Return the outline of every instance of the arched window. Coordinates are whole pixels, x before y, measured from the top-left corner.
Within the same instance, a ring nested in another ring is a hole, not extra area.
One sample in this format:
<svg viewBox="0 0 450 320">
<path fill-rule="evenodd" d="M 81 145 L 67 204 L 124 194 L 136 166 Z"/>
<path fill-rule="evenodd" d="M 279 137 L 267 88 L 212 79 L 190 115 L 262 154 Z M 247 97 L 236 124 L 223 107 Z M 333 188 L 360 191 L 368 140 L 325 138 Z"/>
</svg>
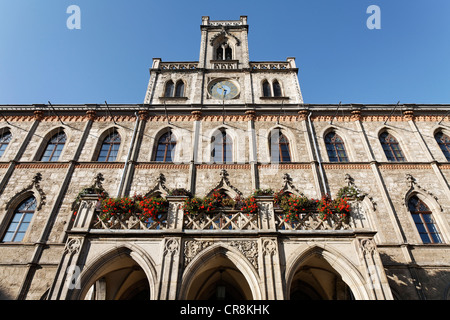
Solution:
<svg viewBox="0 0 450 320">
<path fill-rule="evenodd" d="M 421 238 L 424 243 L 442 243 L 440 235 L 437 229 L 433 218 L 432 213 L 428 206 L 416 196 L 414 196 L 409 199 L 408 204 L 408 208 L 411 214 Z"/>
<path fill-rule="evenodd" d="M 120 135 L 117 131 L 113 131 L 104 139 L 101 148 L 97 161 L 102 162 L 112 162 L 116 161 L 117 156 L 121 141 Z"/>
<path fill-rule="evenodd" d="M 278 81 L 276 79 L 273 83 L 273 91 L 274 97 L 281 97 L 282 95 L 281 87 Z"/>
<path fill-rule="evenodd" d="M 174 84 L 172 80 L 170 80 L 166 83 L 165 92 L 164 96 L 167 97 L 173 97 L 174 93 Z"/>
<path fill-rule="evenodd" d="M 176 144 L 176 140 L 174 136 L 171 131 L 168 131 L 161 136 L 158 141 L 155 157 L 154 161 L 163 162 L 173 162 L 173 155 Z"/>
<path fill-rule="evenodd" d="M 212 158 L 215 163 L 225 163 L 232 162 L 232 141 L 229 135 L 227 134 L 225 129 L 220 129 L 212 136 L 211 141 L 212 146 L 211 155 Z"/>
<path fill-rule="evenodd" d="M 216 50 L 216 60 L 223 60 L 223 50 L 222 46 L 219 46 Z"/>
<path fill-rule="evenodd" d="M 271 91 L 270 86 L 267 80 L 266 79 L 263 83 L 263 96 L 266 97 L 270 97 L 271 95 Z"/>
<path fill-rule="evenodd" d="M 435 138 L 445 156 L 448 162 L 449 160 L 450 162 L 450 137 L 446 135 L 442 132 L 439 132 L 435 134 Z"/>
<path fill-rule="evenodd" d="M 33 197 L 29 197 L 20 204 L 14 212 L 13 217 L 9 226 L 1 242 L 20 242 L 23 238 L 31 221 L 33 215 L 36 209 L 36 199 Z"/>
<path fill-rule="evenodd" d="M 326 148 L 330 162 L 348 162 L 348 159 L 345 148 L 344 143 L 340 136 L 338 135 L 334 132 L 330 132 L 325 136 L 325 140 Z"/>
<path fill-rule="evenodd" d="M 4 152 L 12 138 L 12 134 L 8 131 L 5 131 L 0 137 L 0 157 L 2 156 Z"/>
<path fill-rule="evenodd" d="M 227 45 L 225 48 L 225 60 L 231 60 L 233 59 L 232 54 L 232 49 Z"/>
<path fill-rule="evenodd" d="M 271 162 L 275 163 L 282 162 L 291 162 L 290 150 L 289 145 L 289 140 L 282 133 L 280 129 L 276 129 L 271 132 L 269 139 L 269 151 L 271 158 Z"/>
<path fill-rule="evenodd" d="M 177 80 L 175 92 L 175 97 L 183 97 L 184 95 L 184 82 L 181 80 L 179 80 L 178 82 Z"/>
<path fill-rule="evenodd" d="M 379 138 L 388 161 L 395 161 L 393 162 L 405 161 L 405 158 L 398 142 L 394 136 L 387 132 L 383 132 L 380 136 Z"/>
<path fill-rule="evenodd" d="M 66 137 L 65 133 L 62 131 L 54 135 L 53 136 L 47 144 L 46 148 L 41 158 L 41 161 L 58 161 L 60 155 L 64 147 L 66 141 Z"/>
</svg>

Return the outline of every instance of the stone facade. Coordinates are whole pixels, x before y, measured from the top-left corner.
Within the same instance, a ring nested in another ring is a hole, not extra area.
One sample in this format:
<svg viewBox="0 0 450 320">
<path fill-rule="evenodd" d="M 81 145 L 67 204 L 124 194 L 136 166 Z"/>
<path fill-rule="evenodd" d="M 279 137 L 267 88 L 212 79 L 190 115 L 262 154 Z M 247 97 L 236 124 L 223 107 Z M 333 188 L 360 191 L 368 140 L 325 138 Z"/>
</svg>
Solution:
<svg viewBox="0 0 450 320">
<path fill-rule="evenodd" d="M 158 300 L 209 299 L 226 291 L 227 297 L 243 299 L 339 299 L 377 300 L 404 299 L 449 299 L 450 272 L 449 253 L 450 166 L 435 138 L 437 132 L 449 133 L 448 105 L 312 105 L 303 103 L 294 57 L 282 62 L 249 62 L 247 17 L 234 21 L 212 21 L 203 16 L 199 62 L 166 62 L 154 58 L 144 103 L 133 105 L 64 105 L 0 106 L 0 134 L 10 132 L 11 138 L 0 160 L 0 253 L 0 298 L 5 299 L 147 299 Z M 341 187 L 356 187 L 361 195 L 351 201 L 350 219 L 344 224 L 320 220 L 314 214 L 300 223 L 287 223 L 272 196 L 255 196 L 258 212 L 251 214 L 231 210 L 196 216 L 184 214 L 182 207 L 187 196 L 174 196 L 171 191 L 182 188 L 201 198 L 218 189 L 231 197 L 250 197 L 256 190 L 269 189 L 319 199 L 326 193 L 335 198 Z M 157 194 L 167 199 L 169 206 L 160 223 L 146 224 L 133 216 L 126 220 L 98 221 L 98 195 L 80 192 L 91 186 L 101 187 L 112 197 Z M 439 243 L 423 243 L 408 206 L 411 197 L 416 197 L 429 207 L 440 238 Z M 4 241 L 21 203 L 30 197 L 36 198 L 36 207 L 22 240 Z M 273 162 L 270 142 L 272 130 L 280 130 L 289 142 L 290 161 Z M 212 157 L 213 137 L 219 129 L 225 130 L 232 142 L 230 158 L 219 162 Z M 378 136 L 385 131 L 396 137 L 404 155 L 403 162 L 388 159 Z M 330 158 L 325 139 L 329 132 L 336 132 L 343 141 L 348 161 L 337 162 Z M 159 139 L 170 130 L 177 142 L 170 162 L 155 161 Z M 115 161 L 98 161 L 104 139 L 114 130 L 121 136 Z M 65 132 L 66 140 L 57 161 L 40 161 L 49 141 L 57 132 Z M 229 80 L 237 86 L 237 96 L 215 99 L 209 89 L 220 80 Z M 183 83 L 184 89 L 180 96 L 166 94 L 168 82 Z M 265 97 L 263 86 L 265 79 L 271 86 L 271 94 Z M 280 84 L 280 95 L 275 95 L 274 80 Z"/>
</svg>

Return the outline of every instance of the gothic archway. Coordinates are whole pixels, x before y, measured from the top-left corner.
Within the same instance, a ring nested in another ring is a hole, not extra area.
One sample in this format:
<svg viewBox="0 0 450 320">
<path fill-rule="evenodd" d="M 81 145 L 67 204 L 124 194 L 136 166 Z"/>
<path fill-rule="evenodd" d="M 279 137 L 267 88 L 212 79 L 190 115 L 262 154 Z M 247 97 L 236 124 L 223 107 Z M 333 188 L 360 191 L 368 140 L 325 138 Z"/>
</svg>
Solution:
<svg viewBox="0 0 450 320">
<path fill-rule="evenodd" d="M 341 255 L 333 251 L 325 250 L 319 246 L 315 246 L 298 256 L 288 264 L 290 266 L 287 271 L 287 295 L 288 299 L 316 300 L 333 300 L 368 299 L 368 294 L 363 290 L 364 284 L 362 276 L 350 262 Z"/>
<path fill-rule="evenodd" d="M 147 300 L 154 299 L 154 281 L 155 273 L 153 269 L 152 262 L 148 260 L 143 252 L 134 247 L 135 251 L 126 247 L 122 247 L 111 250 L 97 259 L 84 270 L 80 276 L 81 287 L 79 291 L 74 293 L 72 299 L 87 300 Z"/>
<path fill-rule="evenodd" d="M 260 292 L 254 268 L 245 256 L 233 248 L 227 246 L 217 245 L 211 245 L 190 261 L 184 272 L 180 294 L 180 299 L 185 300 L 245 300 L 260 299 Z"/>
</svg>

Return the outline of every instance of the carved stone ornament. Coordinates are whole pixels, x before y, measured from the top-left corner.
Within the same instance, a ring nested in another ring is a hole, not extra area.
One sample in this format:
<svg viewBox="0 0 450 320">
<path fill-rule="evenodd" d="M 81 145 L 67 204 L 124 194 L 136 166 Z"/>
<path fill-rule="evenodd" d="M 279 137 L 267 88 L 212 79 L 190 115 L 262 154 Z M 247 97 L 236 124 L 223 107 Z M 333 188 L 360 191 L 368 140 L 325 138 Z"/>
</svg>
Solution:
<svg viewBox="0 0 450 320">
<path fill-rule="evenodd" d="M 412 193 L 416 192 L 417 193 L 424 193 L 432 197 L 436 202 L 439 207 L 440 210 L 443 211 L 443 209 L 439 202 L 438 203 L 438 198 L 431 192 L 425 189 L 419 185 L 414 177 L 410 174 L 405 174 L 405 178 L 407 181 L 408 185 L 408 189 L 405 193 L 405 199 L 408 199 Z M 407 202 L 405 200 L 404 204 L 406 205 Z"/>
<path fill-rule="evenodd" d="M 191 262 L 193 258 L 203 250 L 208 247 L 210 246 L 215 242 L 210 241 L 190 240 L 185 242 L 184 247 L 184 265 L 186 266 Z"/>
<path fill-rule="evenodd" d="M 26 187 L 19 192 L 13 197 L 11 199 L 6 205 L 6 209 L 8 209 L 13 201 L 15 199 L 22 194 L 31 191 L 36 196 L 37 204 L 36 210 L 40 210 L 41 208 L 45 203 L 46 196 L 40 185 L 40 181 L 42 180 L 42 174 L 38 172 L 32 179 L 32 182 Z"/>
<path fill-rule="evenodd" d="M 277 251 L 277 247 L 275 241 L 271 239 L 267 239 L 269 240 L 264 240 L 262 244 L 262 250 L 264 255 L 274 255 Z"/>
<path fill-rule="evenodd" d="M 255 268 L 256 269 L 258 269 L 258 253 L 257 242 L 255 241 L 248 240 L 246 241 L 233 241 L 229 244 L 233 247 L 238 249 L 249 261 Z"/>
<path fill-rule="evenodd" d="M 179 247 L 179 241 L 175 239 L 170 239 L 166 241 L 164 251 L 164 255 L 176 253 L 178 251 Z"/>
<path fill-rule="evenodd" d="M 64 250 L 65 253 L 74 254 L 78 253 L 81 247 L 81 242 L 79 238 L 69 238 L 66 243 Z"/>
<path fill-rule="evenodd" d="M 236 45 L 239 46 L 240 46 L 240 41 L 237 37 L 232 34 L 228 33 L 227 29 L 224 27 L 223 26 L 221 32 L 217 33 L 216 35 L 211 38 L 210 43 L 211 46 L 214 46 L 215 41 L 220 37 L 227 38 L 232 38 L 236 41 Z"/>
<path fill-rule="evenodd" d="M 376 249 L 376 246 L 372 239 L 362 239 L 360 243 L 362 251 L 366 256 L 367 254 L 372 255 Z"/>
<path fill-rule="evenodd" d="M 169 190 L 165 185 L 166 179 L 163 173 L 160 173 L 157 179 L 156 178 L 156 183 L 155 187 L 148 192 L 145 196 L 148 197 L 153 195 L 164 196 L 168 195 L 169 191 Z"/>
<path fill-rule="evenodd" d="M 228 178 L 228 172 L 224 169 L 222 169 L 220 173 L 221 178 L 220 182 L 216 185 L 216 187 L 211 190 L 208 194 L 210 194 L 215 190 L 219 190 L 221 189 L 226 190 L 232 193 L 235 193 L 235 196 L 239 196 L 242 197 L 243 195 L 241 191 L 240 191 L 232 185 L 231 184 Z"/>
<path fill-rule="evenodd" d="M 289 192 L 301 196 L 299 195 L 303 196 L 303 194 L 293 185 L 292 180 L 292 179 L 288 173 L 285 173 L 283 176 L 283 185 L 281 190 L 284 192 Z"/>
</svg>

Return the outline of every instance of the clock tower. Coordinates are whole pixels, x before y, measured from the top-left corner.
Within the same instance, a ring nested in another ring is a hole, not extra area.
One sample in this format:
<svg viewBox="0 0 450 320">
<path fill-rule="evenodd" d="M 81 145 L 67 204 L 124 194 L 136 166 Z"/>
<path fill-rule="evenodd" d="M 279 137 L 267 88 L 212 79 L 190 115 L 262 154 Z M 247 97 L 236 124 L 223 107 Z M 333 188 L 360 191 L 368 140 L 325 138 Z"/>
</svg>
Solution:
<svg viewBox="0 0 450 320">
<path fill-rule="evenodd" d="M 181 105 L 189 105 L 195 107 L 213 105 L 225 105 L 246 106 L 264 104 L 269 105 L 290 105 L 297 106 L 303 102 L 297 76 L 298 70 L 295 63 L 295 58 L 290 57 L 283 61 L 271 61 L 257 62 L 249 60 L 248 35 L 249 28 L 246 16 L 241 16 L 239 20 L 212 20 L 207 16 L 202 17 L 199 61 L 181 62 L 164 62 L 159 58 L 153 59 L 153 64 L 150 70 L 150 79 L 144 103 L 148 105 L 163 105 L 169 108 Z"/>
</svg>

